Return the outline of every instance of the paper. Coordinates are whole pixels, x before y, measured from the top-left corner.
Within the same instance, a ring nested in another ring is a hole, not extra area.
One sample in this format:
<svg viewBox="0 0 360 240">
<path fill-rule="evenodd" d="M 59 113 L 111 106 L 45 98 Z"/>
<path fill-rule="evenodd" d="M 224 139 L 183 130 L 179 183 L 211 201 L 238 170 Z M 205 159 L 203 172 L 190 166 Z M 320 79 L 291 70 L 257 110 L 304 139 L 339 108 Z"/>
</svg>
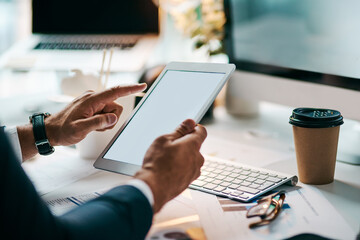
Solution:
<svg viewBox="0 0 360 240">
<path fill-rule="evenodd" d="M 355 233 L 336 210 L 323 196 L 316 188 L 304 185 L 300 185 L 300 187 L 290 187 L 284 186 L 280 188 L 287 190 L 285 201 L 289 204 L 287 208 L 283 209 L 277 219 L 267 226 L 263 226 L 255 229 L 249 229 L 248 224 L 255 220 L 246 218 L 246 204 L 242 203 L 231 203 L 232 209 L 228 208 L 216 196 L 198 191 L 193 191 L 192 195 L 200 217 L 200 221 L 203 227 L 208 240 L 217 239 L 282 239 L 303 233 L 311 233 L 334 239 L 355 239 L 356 235 Z"/>
<path fill-rule="evenodd" d="M 93 160 L 84 159 L 80 158 L 77 151 L 73 149 L 66 147 L 57 147 L 55 153 L 49 156 L 41 156 L 33 160 L 29 160 L 28 162 L 24 162 L 22 166 L 28 175 L 35 186 L 39 194 L 43 195 L 52 191 L 56 189 L 67 185 L 80 179 L 95 173 L 99 171 L 93 167 Z"/>
<path fill-rule="evenodd" d="M 84 204 L 84 203 L 93 199 L 100 196 L 108 190 L 106 189 L 102 190 L 96 191 L 95 192 L 85 193 L 73 196 L 69 196 L 60 198 L 56 198 L 47 200 L 45 200 L 45 202 L 48 206 L 53 214 L 56 215 L 61 215 L 80 205 Z"/>
<path fill-rule="evenodd" d="M 191 190 L 187 188 L 184 192 L 174 199 L 169 202 L 162 208 L 160 212 L 155 215 L 154 218 L 153 224 L 146 238 L 147 240 L 176 239 L 189 239 L 206 240 L 205 236 L 199 220 L 199 216 L 196 209 L 194 202 L 191 196 Z"/>
</svg>

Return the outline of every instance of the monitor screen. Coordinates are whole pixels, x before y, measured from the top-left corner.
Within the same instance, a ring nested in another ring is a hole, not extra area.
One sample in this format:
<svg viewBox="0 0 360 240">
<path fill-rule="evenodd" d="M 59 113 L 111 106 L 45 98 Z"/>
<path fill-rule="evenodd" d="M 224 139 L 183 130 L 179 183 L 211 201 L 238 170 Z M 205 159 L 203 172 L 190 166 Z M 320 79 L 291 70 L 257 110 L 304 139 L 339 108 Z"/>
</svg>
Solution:
<svg viewBox="0 0 360 240">
<path fill-rule="evenodd" d="M 301 80 L 327 84 L 351 89 L 360 90 L 360 50 L 359 46 L 360 38 L 360 1 L 354 0 L 337 1 L 319 0 L 314 1 L 306 0 L 225 0 L 225 5 L 227 21 L 226 28 L 226 46 L 231 62 L 235 63 L 238 69 Z"/>
<path fill-rule="evenodd" d="M 155 4 L 150 0 L 33 0 L 33 33 L 40 33 L 63 34 L 131 34 L 158 33 L 158 10 Z"/>
</svg>

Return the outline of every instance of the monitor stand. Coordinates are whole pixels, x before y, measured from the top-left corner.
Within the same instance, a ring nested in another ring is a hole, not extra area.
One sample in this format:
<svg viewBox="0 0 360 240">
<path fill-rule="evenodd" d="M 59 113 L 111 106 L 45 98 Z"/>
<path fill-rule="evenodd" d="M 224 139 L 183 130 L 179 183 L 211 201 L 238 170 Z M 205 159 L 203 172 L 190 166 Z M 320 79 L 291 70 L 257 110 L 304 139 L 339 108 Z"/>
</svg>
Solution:
<svg viewBox="0 0 360 240">
<path fill-rule="evenodd" d="M 337 161 L 350 164 L 356 165 L 360 165 L 360 155 L 352 154 L 344 152 L 338 152 L 337 157 Z"/>
<path fill-rule="evenodd" d="M 360 165 L 360 122 L 354 120 L 346 119 L 345 117 L 344 121 L 344 125 L 340 127 L 339 147 L 338 145 L 337 161 L 355 165 Z"/>
</svg>

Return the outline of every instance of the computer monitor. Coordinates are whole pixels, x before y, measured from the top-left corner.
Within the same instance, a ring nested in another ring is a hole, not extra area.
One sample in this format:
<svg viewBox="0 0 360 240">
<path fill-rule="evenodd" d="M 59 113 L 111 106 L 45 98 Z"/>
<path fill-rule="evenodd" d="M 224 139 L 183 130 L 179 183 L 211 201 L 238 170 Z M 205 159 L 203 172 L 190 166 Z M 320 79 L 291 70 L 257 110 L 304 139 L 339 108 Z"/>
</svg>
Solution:
<svg viewBox="0 0 360 240">
<path fill-rule="evenodd" d="M 230 94 L 233 100 L 242 99 L 249 101 L 268 101 L 294 107 L 319 107 L 337 109 L 347 118 L 360 121 L 360 111 L 357 105 L 360 101 L 360 16 L 359 12 L 360 2 L 356 0 L 333 1 L 329 0 L 224 0 L 224 7 L 227 20 L 225 35 L 225 41 L 226 51 L 231 62 L 236 64 L 237 70 L 228 84 L 232 84 Z M 360 156 L 352 156 L 350 162 L 360 164 Z"/>
</svg>

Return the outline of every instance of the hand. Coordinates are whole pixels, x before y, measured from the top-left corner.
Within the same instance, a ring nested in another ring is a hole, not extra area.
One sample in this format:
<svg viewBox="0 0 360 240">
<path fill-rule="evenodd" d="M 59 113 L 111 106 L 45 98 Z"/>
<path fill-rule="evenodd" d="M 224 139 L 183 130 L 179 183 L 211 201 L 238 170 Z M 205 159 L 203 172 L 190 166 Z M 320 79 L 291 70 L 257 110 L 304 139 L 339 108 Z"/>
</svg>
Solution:
<svg viewBox="0 0 360 240">
<path fill-rule="evenodd" d="M 154 196 L 154 212 L 158 212 L 164 204 L 178 195 L 187 188 L 189 184 L 200 176 L 200 169 L 204 162 L 204 159 L 199 150 L 207 135 L 206 129 L 202 126 L 197 124 L 192 120 L 188 119 L 183 122 L 173 133 L 161 136 L 154 141 L 145 155 L 144 162 L 141 170 L 136 173 L 135 177 L 144 181 L 148 184 L 152 191 Z"/>
<path fill-rule="evenodd" d="M 112 87 L 113 88 L 97 93 L 89 91 L 77 98 L 60 112 L 45 119 L 45 125 L 47 137 L 53 146 L 62 145 L 70 145 L 75 144 L 85 138 L 87 134 L 94 130 L 101 131 L 113 128 L 117 122 L 122 111 L 122 106 L 114 102 L 117 98 L 140 92 L 146 89 L 146 84 L 136 84 L 138 85 Z"/>
</svg>

